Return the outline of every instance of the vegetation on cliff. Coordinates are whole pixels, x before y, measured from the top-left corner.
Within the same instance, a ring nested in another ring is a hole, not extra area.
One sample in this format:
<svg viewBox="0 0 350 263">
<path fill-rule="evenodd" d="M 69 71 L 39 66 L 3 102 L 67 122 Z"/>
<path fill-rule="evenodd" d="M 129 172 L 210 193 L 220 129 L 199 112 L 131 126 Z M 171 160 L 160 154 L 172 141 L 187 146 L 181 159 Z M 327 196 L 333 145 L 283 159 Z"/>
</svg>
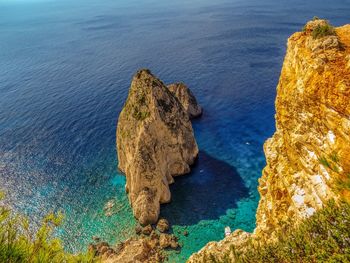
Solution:
<svg viewBox="0 0 350 263">
<path fill-rule="evenodd" d="M 288 40 L 287 49 L 277 89 L 276 104 L 276 130 L 273 136 L 264 143 L 264 150 L 267 164 L 259 181 L 260 200 L 256 215 L 256 228 L 252 234 L 237 230 L 220 242 L 211 242 L 190 258 L 188 262 L 223 262 L 227 261 L 232 262 L 350 262 L 349 253 L 350 237 L 349 204 L 341 202 L 338 208 L 332 200 L 339 204 L 340 200 L 350 200 L 350 164 L 348 156 L 350 148 L 350 100 L 350 25 L 334 28 L 325 20 L 316 18 L 306 23 L 303 32 L 294 33 Z"/>
<path fill-rule="evenodd" d="M 40 262 L 46 262 L 59 263 L 66 262 L 73 263 L 82 262 L 86 263 L 91 262 L 96 262 L 92 254 L 88 253 L 83 253 L 75 255 L 65 252 L 61 240 L 55 237 L 54 236 L 54 230 L 61 222 L 63 218 L 62 214 L 55 215 L 53 214 L 49 214 L 44 218 L 40 227 L 33 233 L 29 228 L 28 219 L 20 215 L 17 215 L 8 208 L 3 205 L 0 205 L 0 262 L 19 262 L 23 263 Z M 0 195 L 0 201 L 2 199 Z"/>
<path fill-rule="evenodd" d="M 335 29 L 327 20 L 323 20 L 317 17 L 314 17 L 312 21 L 313 22 L 320 22 L 321 20 L 321 23 L 316 25 L 312 30 L 311 34 L 314 40 L 315 39 L 319 39 L 328 36 L 336 35 L 336 33 Z M 308 29 L 307 25 L 305 25 L 303 29 L 303 32 L 306 32 Z"/>
<path fill-rule="evenodd" d="M 337 205 L 333 200 L 328 202 L 325 208 L 318 211 L 312 216 L 296 226 L 284 225 L 278 232 L 276 241 L 271 243 L 261 243 L 251 237 L 246 243 L 243 249 L 237 249 L 232 245 L 229 251 L 220 256 L 208 253 L 203 261 L 211 263 L 226 262 L 248 263 L 253 262 L 259 263 L 278 262 L 284 263 L 295 262 L 350 262 L 350 204 L 344 201 Z"/>
</svg>

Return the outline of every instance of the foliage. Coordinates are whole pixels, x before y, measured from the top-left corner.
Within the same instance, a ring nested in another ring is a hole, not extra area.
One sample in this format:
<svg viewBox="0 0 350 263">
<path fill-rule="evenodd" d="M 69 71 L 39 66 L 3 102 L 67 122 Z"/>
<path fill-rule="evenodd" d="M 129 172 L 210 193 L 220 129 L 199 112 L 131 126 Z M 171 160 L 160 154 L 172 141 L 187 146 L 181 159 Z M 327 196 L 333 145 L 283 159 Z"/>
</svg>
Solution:
<svg viewBox="0 0 350 263">
<path fill-rule="evenodd" d="M 336 182 L 337 189 L 340 190 L 340 191 L 346 189 L 344 190 L 349 190 L 350 188 L 350 173 L 346 173 L 345 175 L 340 177 Z"/>
<path fill-rule="evenodd" d="M 327 23 L 323 25 L 317 25 L 316 28 L 313 29 L 312 34 L 313 39 L 318 39 L 327 36 L 331 35 L 335 35 L 335 31 L 333 26 L 332 26 L 328 23 Z"/>
<path fill-rule="evenodd" d="M 277 242 L 270 243 L 263 245 L 248 242 L 245 252 L 237 251 L 232 247 L 231 252 L 236 262 L 279 262 L 283 263 L 294 262 L 350 262 L 350 205 L 344 201 L 338 205 L 333 200 L 326 205 L 324 209 L 318 211 L 312 216 L 304 221 L 296 227 L 286 227 L 277 234 Z"/>
<path fill-rule="evenodd" d="M 330 163 L 327 159 L 327 158 L 323 156 L 318 159 L 319 161 L 319 163 L 328 168 L 331 168 L 331 164 Z"/>
<path fill-rule="evenodd" d="M 336 173 L 339 173 L 339 166 L 338 168 L 339 162 L 339 158 L 337 154 L 333 152 L 333 153 L 328 156 L 328 158 L 327 158 L 324 156 L 322 156 L 318 159 L 320 164 L 321 164 L 325 167 L 330 169 L 331 170 Z"/>
<path fill-rule="evenodd" d="M 337 190 L 340 191 L 345 190 L 349 190 L 350 188 L 350 173 L 349 171 L 341 172 L 340 167 L 339 169 L 340 163 L 340 159 L 337 153 L 336 152 L 332 152 L 328 157 L 322 156 L 318 159 L 320 164 L 321 164 L 325 167 L 338 174 L 338 176 L 335 181 L 335 185 Z"/>
<path fill-rule="evenodd" d="M 137 120 L 141 121 L 145 119 L 150 116 L 150 113 L 147 111 L 139 111 L 141 110 L 137 107 L 134 107 L 134 110 L 132 116 Z"/>
<path fill-rule="evenodd" d="M 64 251 L 61 240 L 54 237 L 54 229 L 62 223 L 63 215 L 60 213 L 56 214 L 50 213 L 44 218 L 41 225 L 38 230 L 34 232 L 30 231 L 28 219 L 20 215 L 17 215 L 8 208 L 0 204 L 0 262 L 17 263 L 30 263 L 39 262 L 44 263 L 48 262 L 57 263 L 67 262 L 71 263 L 86 262 L 97 262 L 90 253 L 83 253 L 76 255 L 71 254 Z M 3 196 L 0 194 L 0 202 Z"/>
</svg>

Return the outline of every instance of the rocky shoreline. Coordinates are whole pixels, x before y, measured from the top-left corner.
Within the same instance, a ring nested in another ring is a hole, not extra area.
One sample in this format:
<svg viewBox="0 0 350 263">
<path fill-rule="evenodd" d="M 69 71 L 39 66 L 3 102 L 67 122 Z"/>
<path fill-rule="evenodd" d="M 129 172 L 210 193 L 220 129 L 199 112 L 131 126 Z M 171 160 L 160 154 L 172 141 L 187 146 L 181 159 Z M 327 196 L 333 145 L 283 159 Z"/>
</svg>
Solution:
<svg viewBox="0 0 350 263">
<path fill-rule="evenodd" d="M 143 227 L 138 224 L 135 228 L 135 236 L 115 245 L 110 245 L 109 243 L 101 241 L 99 237 L 93 237 L 93 241 L 88 248 L 94 255 L 102 260 L 102 262 L 123 262 L 127 263 L 140 262 L 144 262 L 148 263 L 155 262 L 164 262 L 167 258 L 165 251 L 174 250 L 180 250 L 181 246 L 178 242 L 178 237 L 171 233 L 171 229 L 168 220 L 161 218 L 156 225 L 147 225 Z M 188 235 L 188 232 L 184 232 L 183 235 Z"/>
</svg>

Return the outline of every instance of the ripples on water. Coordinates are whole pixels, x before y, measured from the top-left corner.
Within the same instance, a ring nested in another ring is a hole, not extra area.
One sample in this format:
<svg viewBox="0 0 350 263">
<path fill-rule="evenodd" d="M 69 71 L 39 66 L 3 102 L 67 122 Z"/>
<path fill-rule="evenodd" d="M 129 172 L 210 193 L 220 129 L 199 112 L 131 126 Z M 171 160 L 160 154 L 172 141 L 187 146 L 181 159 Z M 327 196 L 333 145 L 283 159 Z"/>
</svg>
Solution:
<svg viewBox="0 0 350 263">
<path fill-rule="evenodd" d="M 125 178 L 116 172 L 115 133 L 117 117 L 125 100 L 132 75 L 138 68 L 148 67 L 166 83 L 183 81 L 190 86 L 205 110 L 203 117 L 193 123 L 200 150 L 199 162 L 190 175 L 179 178 L 172 187 L 173 203 L 162 206 L 162 212 L 174 225 L 174 233 L 181 233 L 187 228 L 190 236 L 179 239 L 184 246 L 180 254 L 171 254 L 170 261 L 182 262 L 192 253 L 209 241 L 222 239 L 224 226 L 252 231 L 255 223 L 255 212 L 259 198 L 256 188 L 265 161 L 262 150 L 263 142 L 274 132 L 274 97 L 288 36 L 301 28 L 306 21 L 315 15 L 329 19 L 336 25 L 347 23 L 350 12 L 350 2 L 346 0 L 327 1 L 255 1 L 188 1 L 178 0 L 169 2 L 159 1 L 68 1 L 2 0 L 0 7 L 0 187 L 7 192 L 6 202 L 19 211 L 27 214 L 36 224 L 47 211 L 64 210 L 67 220 L 58 233 L 64 240 L 67 249 L 74 251 L 85 249 L 93 234 L 114 242 L 131 236 L 135 223 L 124 192 Z M 104 216 L 103 205 L 110 200 L 115 200 L 114 215 L 109 217 Z"/>
</svg>

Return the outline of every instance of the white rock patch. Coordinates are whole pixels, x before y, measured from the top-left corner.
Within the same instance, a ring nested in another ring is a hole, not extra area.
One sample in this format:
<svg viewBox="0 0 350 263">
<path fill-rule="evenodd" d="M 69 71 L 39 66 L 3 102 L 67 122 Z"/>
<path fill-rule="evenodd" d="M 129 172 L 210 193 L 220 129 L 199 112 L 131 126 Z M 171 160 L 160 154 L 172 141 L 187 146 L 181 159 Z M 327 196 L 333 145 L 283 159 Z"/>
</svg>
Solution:
<svg viewBox="0 0 350 263">
<path fill-rule="evenodd" d="M 327 135 L 328 141 L 332 143 L 333 145 L 335 142 L 336 137 L 332 131 L 329 131 Z"/>
</svg>

